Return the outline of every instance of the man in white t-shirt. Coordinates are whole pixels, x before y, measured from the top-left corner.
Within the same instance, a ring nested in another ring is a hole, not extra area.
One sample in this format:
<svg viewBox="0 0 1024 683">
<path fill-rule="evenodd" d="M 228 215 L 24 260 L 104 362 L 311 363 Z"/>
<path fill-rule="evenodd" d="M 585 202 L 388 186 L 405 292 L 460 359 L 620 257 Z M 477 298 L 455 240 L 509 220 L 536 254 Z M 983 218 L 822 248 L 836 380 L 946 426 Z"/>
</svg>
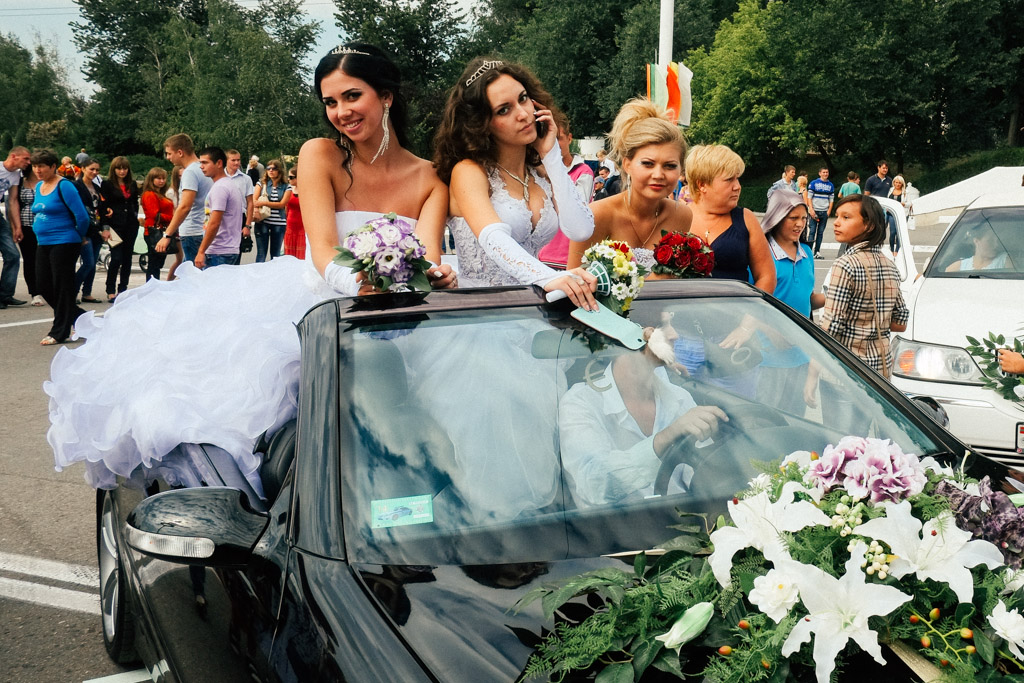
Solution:
<svg viewBox="0 0 1024 683">
<path fill-rule="evenodd" d="M 183 133 L 170 136 L 164 143 L 165 156 L 172 164 L 183 168 L 179 189 L 179 202 L 170 224 L 165 230 L 164 237 L 156 243 L 156 251 L 163 253 L 167 251 L 173 236 L 180 236 L 185 260 L 194 261 L 204 236 L 205 211 L 206 197 L 213 185 L 212 181 L 203 174 L 190 136 Z"/>
<path fill-rule="evenodd" d="M 242 197 L 245 208 L 242 225 L 242 236 L 249 236 L 254 206 L 253 201 L 254 187 L 251 177 L 240 169 L 240 151 L 229 148 L 226 152 L 227 162 L 225 168 L 225 172 L 228 178 L 232 180 Z"/>
<path fill-rule="evenodd" d="M 12 201 L 8 204 L 9 220 L 0 215 L 0 255 L 3 259 L 3 265 L 0 271 L 0 309 L 26 304 L 25 301 L 14 298 L 18 274 L 20 270 L 20 256 L 16 244 L 22 240 L 22 229 L 20 223 L 20 208 L 17 195 L 22 176 L 22 171 L 28 168 L 30 155 L 26 147 L 16 146 L 11 149 L 6 160 L 0 164 L 0 203 L 3 203 L 5 195 L 11 190 Z"/>
<path fill-rule="evenodd" d="M 200 269 L 222 265 L 238 265 L 240 260 L 241 227 L 245 204 L 233 181 L 225 175 L 226 154 L 221 148 L 211 146 L 201 151 L 199 161 L 202 173 L 214 183 L 206 198 L 205 211 L 208 216 L 204 228 L 204 235 L 194 260 L 194 265 Z"/>
</svg>

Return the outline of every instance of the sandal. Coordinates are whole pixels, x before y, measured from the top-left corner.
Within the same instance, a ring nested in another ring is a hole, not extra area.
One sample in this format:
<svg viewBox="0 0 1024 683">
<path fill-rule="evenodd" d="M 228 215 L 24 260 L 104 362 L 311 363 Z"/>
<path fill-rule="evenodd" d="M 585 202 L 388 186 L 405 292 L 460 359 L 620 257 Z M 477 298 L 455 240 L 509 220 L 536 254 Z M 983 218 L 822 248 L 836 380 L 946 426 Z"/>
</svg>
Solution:
<svg viewBox="0 0 1024 683">
<path fill-rule="evenodd" d="M 101 303 L 101 300 L 97 298 L 90 295 L 91 296 L 83 296 L 80 300 L 84 303 Z"/>
<path fill-rule="evenodd" d="M 107 297 L 107 303 L 111 304 L 115 301 L 116 295 L 117 294 L 108 294 Z"/>
<path fill-rule="evenodd" d="M 46 346 L 51 345 L 56 345 L 60 343 L 60 342 L 51 336 L 47 336 L 41 340 L 40 345 Z"/>
</svg>

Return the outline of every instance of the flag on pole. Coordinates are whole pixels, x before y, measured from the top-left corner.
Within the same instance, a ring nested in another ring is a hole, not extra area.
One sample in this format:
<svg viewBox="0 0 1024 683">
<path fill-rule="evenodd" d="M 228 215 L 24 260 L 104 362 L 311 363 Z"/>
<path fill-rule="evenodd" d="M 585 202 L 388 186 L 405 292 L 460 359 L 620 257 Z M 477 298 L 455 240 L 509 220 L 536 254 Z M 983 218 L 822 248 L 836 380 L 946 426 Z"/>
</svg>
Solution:
<svg viewBox="0 0 1024 683">
<path fill-rule="evenodd" d="M 670 120 L 680 125 L 689 127 L 692 108 L 690 85 L 693 72 L 681 63 L 672 62 L 665 66 L 654 64 L 647 64 L 647 90 L 648 98 L 657 105 L 669 112 Z"/>
</svg>

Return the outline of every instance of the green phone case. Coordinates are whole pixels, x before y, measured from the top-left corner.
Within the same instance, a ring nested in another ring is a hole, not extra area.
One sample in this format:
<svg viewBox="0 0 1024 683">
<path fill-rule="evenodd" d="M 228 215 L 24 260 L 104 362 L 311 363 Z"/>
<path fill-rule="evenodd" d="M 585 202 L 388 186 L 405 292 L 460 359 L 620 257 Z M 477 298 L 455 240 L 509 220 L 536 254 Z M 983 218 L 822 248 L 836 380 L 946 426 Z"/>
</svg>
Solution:
<svg viewBox="0 0 1024 683">
<path fill-rule="evenodd" d="M 571 316 L 577 320 L 608 336 L 617 340 L 627 348 L 634 350 L 642 349 L 646 343 L 643 337 L 643 330 L 639 325 L 622 317 L 598 302 L 598 311 L 587 311 L 580 307 L 571 312 Z"/>
</svg>

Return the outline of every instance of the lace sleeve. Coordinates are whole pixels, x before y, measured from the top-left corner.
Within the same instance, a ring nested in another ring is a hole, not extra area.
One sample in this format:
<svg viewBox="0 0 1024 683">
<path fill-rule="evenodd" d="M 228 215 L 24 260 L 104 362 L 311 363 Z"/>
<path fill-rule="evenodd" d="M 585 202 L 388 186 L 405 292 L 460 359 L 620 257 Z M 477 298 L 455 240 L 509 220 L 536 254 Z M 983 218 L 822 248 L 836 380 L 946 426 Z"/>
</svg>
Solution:
<svg viewBox="0 0 1024 683">
<path fill-rule="evenodd" d="M 479 236 L 479 243 L 491 259 L 507 273 L 523 284 L 533 284 L 542 286 L 561 275 L 558 272 L 546 266 L 528 252 L 512 237 L 510 225 L 503 223 L 493 223 L 484 227 Z"/>
<path fill-rule="evenodd" d="M 594 219 L 591 210 L 573 184 L 563 163 L 559 146 L 555 144 L 542 160 L 552 190 L 558 213 L 560 230 L 572 241 L 583 241 L 590 238 L 594 230 Z"/>
</svg>

